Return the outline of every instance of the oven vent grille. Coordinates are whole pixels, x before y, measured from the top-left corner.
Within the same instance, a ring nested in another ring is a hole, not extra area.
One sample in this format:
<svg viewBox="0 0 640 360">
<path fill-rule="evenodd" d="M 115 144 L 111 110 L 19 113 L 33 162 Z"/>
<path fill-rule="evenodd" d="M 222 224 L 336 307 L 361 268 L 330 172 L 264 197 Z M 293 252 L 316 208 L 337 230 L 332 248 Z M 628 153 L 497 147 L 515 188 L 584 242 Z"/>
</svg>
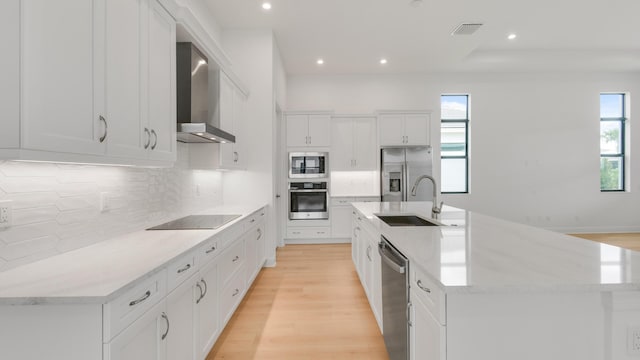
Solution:
<svg viewBox="0 0 640 360">
<path fill-rule="evenodd" d="M 475 33 L 483 24 L 481 23 L 462 23 L 455 28 L 451 35 L 455 36 L 460 35 L 471 35 Z"/>
</svg>

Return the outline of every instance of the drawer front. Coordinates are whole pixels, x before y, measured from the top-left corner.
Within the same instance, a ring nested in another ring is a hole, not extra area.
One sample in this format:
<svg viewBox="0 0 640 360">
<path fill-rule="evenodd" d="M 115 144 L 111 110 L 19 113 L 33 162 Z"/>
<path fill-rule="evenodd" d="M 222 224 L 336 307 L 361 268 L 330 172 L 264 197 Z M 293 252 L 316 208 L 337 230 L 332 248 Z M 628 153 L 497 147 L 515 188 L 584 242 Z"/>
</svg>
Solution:
<svg viewBox="0 0 640 360">
<path fill-rule="evenodd" d="M 306 227 L 304 228 L 287 228 L 287 238 L 326 238 L 330 237 L 330 227 Z"/>
<path fill-rule="evenodd" d="M 162 270 L 117 298 L 104 305 L 103 316 L 103 329 L 104 331 L 103 340 L 106 344 L 114 337 L 138 318 L 154 305 L 164 298 L 167 293 L 167 275 L 166 270 Z"/>
<path fill-rule="evenodd" d="M 221 236 L 214 236 L 208 240 L 202 245 L 197 249 L 195 263 L 200 267 L 206 264 L 220 254 L 220 247 L 219 245 Z"/>
<path fill-rule="evenodd" d="M 244 234 L 244 229 L 245 223 L 244 221 L 234 225 L 230 228 L 226 230 L 221 234 L 217 235 L 220 249 L 224 249 L 228 247 Z"/>
<path fill-rule="evenodd" d="M 410 273 L 410 291 L 420 299 L 431 313 L 434 318 L 442 325 L 446 325 L 446 299 L 445 294 L 428 275 L 416 266 L 412 266 Z"/>
<path fill-rule="evenodd" d="M 195 256 L 193 252 L 189 252 L 189 253 L 173 261 L 168 265 L 167 270 L 167 291 L 170 292 L 187 279 L 196 272 L 195 261 Z"/>
<path fill-rule="evenodd" d="M 245 249 L 244 240 L 238 240 L 229 248 L 221 255 L 219 265 L 221 282 L 224 286 L 228 283 L 234 274 L 241 266 L 244 262 L 245 254 Z"/>
<path fill-rule="evenodd" d="M 220 294 L 220 318 L 224 327 L 232 315 L 235 309 L 240 302 L 244 294 L 245 289 L 245 268 L 243 268 L 231 277 L 229 282 L 222 290 Z"/>
<path fill-rule="evenodd" d="M 355 198 L 351 197 L 334 197 L 336 198 L 331 198 L 331 205 L 334 206 L 350 206 L 352 202 L 356 201 Z"/>
<path fill-rule="evenodd" d="M 262 220 L 266 217 L 266 212 L 264 208 L 262 208 L 249 216 L 248 216 L 244 223 L 244 231 L 246 231 L 254 227 L 255 226 Z"/>
</svg>

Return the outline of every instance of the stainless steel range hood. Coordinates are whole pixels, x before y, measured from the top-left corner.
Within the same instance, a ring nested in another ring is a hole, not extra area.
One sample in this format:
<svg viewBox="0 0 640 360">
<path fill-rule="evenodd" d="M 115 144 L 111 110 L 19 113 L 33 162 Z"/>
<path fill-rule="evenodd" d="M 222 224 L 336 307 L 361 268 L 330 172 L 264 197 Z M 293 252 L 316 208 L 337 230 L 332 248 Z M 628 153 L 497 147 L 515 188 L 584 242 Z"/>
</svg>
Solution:
<svg viewBox="0 0 640 360">
<path fill-rule="evenodd" d="M 235 136 L 219 128 L 219 120 L 209 114 L 210 103 L 219 101 L 209 97 L 209 66 L 207 58 L 192 43 L 182 42 L 177 44 L 177 60 L 176 64 L 177 70 L 177 140 L 181 142 L 190 143 L 235 143 Z M 219 76 L 214 76 L 215 80 L 219 81 Z"/>
</svg>

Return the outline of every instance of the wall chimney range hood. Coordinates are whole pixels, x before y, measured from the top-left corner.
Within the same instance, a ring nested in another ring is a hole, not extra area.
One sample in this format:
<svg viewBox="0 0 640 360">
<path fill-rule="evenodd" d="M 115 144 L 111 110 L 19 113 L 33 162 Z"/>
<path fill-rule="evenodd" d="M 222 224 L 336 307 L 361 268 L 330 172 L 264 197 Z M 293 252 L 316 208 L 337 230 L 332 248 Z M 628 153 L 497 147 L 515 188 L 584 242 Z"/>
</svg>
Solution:
<svg viewBox="0 0 640 360">
<path fill-rule="evenodd" d="M 209 66 L 208 59 L 190 42 L 179 42 L 176 51 L 177 59 L 176 63 L 177 81 L 177 140 L 181 142 L 190 143 L 235 143 L 235 136 L 219 128 L 219 119 L 209 114 L 209 109 L 211 105 L 216 109 L 218 99 L 210 99 L 209 94 Z M 215 80 L 219 81 L 219 76 L 214 76 Z"/>
</svg>

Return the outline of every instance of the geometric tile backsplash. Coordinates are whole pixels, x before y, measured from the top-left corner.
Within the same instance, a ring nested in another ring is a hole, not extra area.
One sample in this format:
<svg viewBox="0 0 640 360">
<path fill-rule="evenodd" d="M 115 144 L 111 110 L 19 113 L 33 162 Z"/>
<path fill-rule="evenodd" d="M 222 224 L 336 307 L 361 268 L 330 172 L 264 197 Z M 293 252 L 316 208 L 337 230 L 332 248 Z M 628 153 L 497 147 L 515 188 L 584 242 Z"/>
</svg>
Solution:
<svg viewBox="0 0 640 360">
<path fill-rule="evenodd" d="M 178 143 L 178 160 L 173 168 L 150 168 L 0 161 L 0 200 L 12 200 L 13 216 L 11 228 L 0 229 L 0 271 L 89 245 L 122 234 L 143 229 L 192 212 L 222 204 L 222 173 L 217 171 L 197 170 L 188 169 L 188 149 L 186 144 Z M 106 199 L 110 210 L 100 212 L 101 196 Z"/>
</svg>

